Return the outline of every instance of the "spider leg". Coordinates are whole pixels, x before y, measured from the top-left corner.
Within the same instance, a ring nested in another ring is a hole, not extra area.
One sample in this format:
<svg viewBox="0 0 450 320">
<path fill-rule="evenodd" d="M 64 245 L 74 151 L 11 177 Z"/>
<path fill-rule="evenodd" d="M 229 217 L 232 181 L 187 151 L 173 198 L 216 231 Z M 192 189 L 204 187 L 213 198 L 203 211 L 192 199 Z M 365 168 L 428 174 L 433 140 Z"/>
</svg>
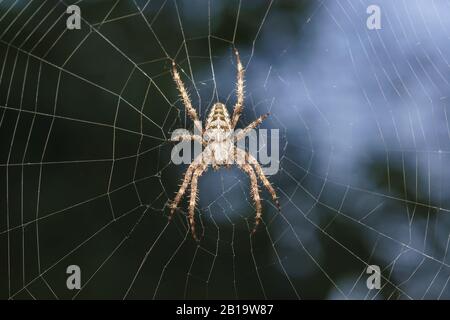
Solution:
<svg viewBox="0 0 450 320">
<path fill-rule="evenodd" d="M 201 163 L 202 158 L 203 156 L 203 152 L 191 163 L 186 171 L 183 181 L 173 201 L 170 205 L 170 212 L 169 219 L 172 219 L 174 213 L 178 206 L 178 205 L 182 198 L 191 180 L 194 171 L 198 168 Z"/>
<path fill-rule="evenodd" d="M 200 164 L 195 170 L 192 177 L 191 186 L 191 192 L 189 206 L 189 222 L 192 235 L 195 240 L 198 241 L 198 239 L 196 235 L 195 226 L 195 208 L 197 200 L 198 190 L 198 179 L 207 168 L 207 164 Z"/>
<path fill-rule="evenodd" d="M 254 201 L 256 210 L 256 215 L 254 229 L 253 227 L 252 234 L 254 234 L 255 233 L 259 224 L 260 224 L 262 213 L 261 199 L 260 198 L 259 191 L 256 174 L 252 167 L 247 163 L 241 163 L 243 164 L 238 164 L 248 175 L 250 179 L 251 188 L 250 186 L 251 195 Z"/>
<path fill-rule="evenodd" d="M 241 62 L 239 54 L 237 49 L 234 49 L 235 55 L 236 55 L 237 67 L 237 86 L 236 91 L 237 97 L 237 101 L 234 107 L 234 109 L 232 117 L 232 128 L 235 128 L 238 122 L 238 121 L 243 109 L 244 97 L 244 69 Z"/>
<path fill-rule="evenodd" d="M 279 212 L 280 210 L 280 206 L 277 195 L 275 190 L 265 175 L 260 164 L 258 162 L 255 157 L 254 157 L 247 152 L 238 148 L 236 148 L 237 152 L 238 153 L 240 158 L 245 159 L 245 163 L 250 163 L 254 168 L 259 178 L 262 182 L 263 184 L 270 194 Z"/>
<path fill-rule="evenodd" d="M 185 134 L 181 134 L 183 135 L 179 135 L 170 139 L 170 141 L 174 142 L 187 141 L 196 141 L 204 145 L 206 145 L 206 143 L 201 136 L 197 135 Z"/>
<path fill-rule="evenodd" d="M 241 130 L 235 135 L 235 139 L 236 141 L 240 140 L 246 136 L 250 131 L 254 129 L 262 123 L 269 115 L 269 113 L 266 113 L 258 118 L 242 130 Z"/>
<path fill-rule="evenodd" d="M 172 61 L 172 74 L 178 90 L 181 97 L 186 110 L 191 119 L 194 121 L 194 125 L 201 131 L 198 132 L 202 132 L 201 122 L 200 122 L 196 111 L 193 107 L 188 93 L 177 69 L 174 61 Z"/>
</svg>

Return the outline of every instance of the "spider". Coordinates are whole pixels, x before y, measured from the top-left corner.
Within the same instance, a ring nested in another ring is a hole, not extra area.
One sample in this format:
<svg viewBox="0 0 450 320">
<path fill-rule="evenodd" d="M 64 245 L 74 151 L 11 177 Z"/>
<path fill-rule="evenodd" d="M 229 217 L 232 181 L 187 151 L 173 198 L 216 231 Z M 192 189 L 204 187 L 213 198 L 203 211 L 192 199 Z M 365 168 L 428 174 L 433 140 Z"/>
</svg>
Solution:
<svg viewBox="0 0 450 320">
<path fill-rule="evenodd" d="M 243 138 L 253 129 L 260 125 L 269 114 L 264 114 L 238 133 L 233 133 L 244 107 L 244 71 L 238 51 L 234 48 L 237 64 L 237 99 L 231 119 L 224 104 L 218 102 L 214 104 L 207 118 L 205 131 L 203 130 L 196 111 L 193 107 L 188 93 L 177 69 L 174 61 L 172 61 L 172 75 L 187 113 L 201 134 L 190 134 L 180 135 L 172 139 L 172 141 L 196 141 L 202 144 L 205 149 L 193 161 L 189 166 L 185 174 L 180 187 L 173 201 L 170 205 L 170 220 L 175 212 L 187 188 L 191 183 L 191 189 L 188 218 L 191 232 L 194 239 L 198 241 L 196 234 L 194 215 L 198 192 L 198 179 L 207 169 L 210 164 L 216 170 L 223 166 L 228 167 L 232 164 L 236 164 L 250 177 L 250 187 L 251 195 L 255 204 L 256 214 L 255 224 L 251 234 L 254 234 L 260 222 L 262 213 L 261 200 L 259 193 L 257 176 L 269 192 L 279 211 L 279 204 L 275 190 L 269 182 L 256 158 L 247 152 L 235 146 L 235 142 Z"/>
</svg>

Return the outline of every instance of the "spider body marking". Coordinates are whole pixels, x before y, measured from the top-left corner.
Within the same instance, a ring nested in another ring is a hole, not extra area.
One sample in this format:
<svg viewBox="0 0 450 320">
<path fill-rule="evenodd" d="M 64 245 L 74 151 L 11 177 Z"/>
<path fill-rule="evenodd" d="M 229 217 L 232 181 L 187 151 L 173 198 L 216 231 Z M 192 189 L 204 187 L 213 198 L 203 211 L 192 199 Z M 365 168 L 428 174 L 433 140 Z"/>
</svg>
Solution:
<svg viewBox="0 0 450 320">
<path fill-rule="evenodd" d="M 223 166 L 229 167 L 232 163 L 237 165 L 250 177 L 250 189 L 252 198 L 255 204 L 256 214 L 255 225 L 251 234 L 255 232 L 261 220 L 262 210 L 257 178 L 259 178 L 270 194 L 278 209 L 280 208 L 275 190 L 269 182 L 257 160 L 247 152 L 235 146 L 235 142 L 245 137 L 247 133 L 261 124 L 268 114 L 262 115 L 238 133 L 233 133 L 243 109 L 244 97 L 244 70 L 237 49 L 235 53 L 237 64 L 237 99 L 231 118 L 224 103 L 218 102 L 214 104 L 206 120 L 206 128 L 203 132 L 197 113 L 193 107 L 188 93 L 177 70 L 175 62 L 172 63 L 172 75 L 187 113 L 201 134 L 189 134 L 179 136 L 172 141 L 179 141 L 183 140 L 200 142 L 204 146 L 204 150 L 194 160 L 187 169 L 181 185 L 173 201 L 170 205 L 170 220 L 175 212 L 188 186 L 191 185 L 188 220 L 193 238 L 198 241 L 195 229 L 195 209 L 198 193 L 198 179 L 207 169 L 210 165 L 216 170 Z"/>
<path fill-rule="evenodd" d="M 205 152 L 205 157 L 210 158 L 212 167 L 217 170 L 221 166 L 228 166 L 233 163 L 234 152 L 233 147 L 234 147 L 233 131 L 231 127 L 231 121 L 227 111 L 225 105 L 221 103 L 215 103 L 207 119 L 206 128 L 204 135 L 204 139 L 206 143 Z"/>
</svg>

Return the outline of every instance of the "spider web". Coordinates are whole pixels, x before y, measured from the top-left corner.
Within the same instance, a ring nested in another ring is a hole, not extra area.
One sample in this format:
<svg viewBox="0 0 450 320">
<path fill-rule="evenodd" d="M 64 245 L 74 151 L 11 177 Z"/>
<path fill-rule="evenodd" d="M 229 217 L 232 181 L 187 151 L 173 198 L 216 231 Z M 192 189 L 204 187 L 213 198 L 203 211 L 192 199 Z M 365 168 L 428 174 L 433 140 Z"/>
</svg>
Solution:
<svg viewBox="0 0 450 320">
<path fill-rule="evenodd" d="M 285 1 L 76 1 L 82 10 L 82 30 L 67 30 L 67 1 L 0 0 L 0 213 L 0 293 L 3 298 L 17 299 L 138 298 L 223 298 L 448 299 L 450 273 L 448 251 L 450 202 L 448 197 L 450 133 L 448 119 L 450 7 L 449 1 L 377 1 L 382 13 L 382 30 L 369 30 L 366 25 L 368 1 L 303 1 L 296 4 Z M 173 144 L 166 142 L 175 128 L 192 128 L 170 75 L 170 60 L 176 61 L 202 120 L 214 102 L 223 100 L 229 108 L 235 101 L 236 68 L 232 48 L 237 46 L 246 69 L 246 105 L 238 126 L 243 127 L 268 110 L 272 115 L 261 127 L 280 130 L 280 171 L 269 178 L 280 196 L 281 214 L 276 209 L 263 189 L 263 222 L 255 236 L 250 236 L 255 216 L 246 175 L 237 169 L 208 170 L 200 179 L 197 224 L 203 239 L 198 244 L 191 238 L 186 219 L 186 201 L 182 205 L 171 223 L 167 222 L 168 204 L 174 195 L 186 166 L 175 166 L 169 157 Z M 82 288 L 71 291 L 66 286 L 68 265 L 78 265 L 82 272 Z M 366 285 L 368 265 L 378 265 L 381 270 L 381 289 L 369 290 Z"/>
</svg>

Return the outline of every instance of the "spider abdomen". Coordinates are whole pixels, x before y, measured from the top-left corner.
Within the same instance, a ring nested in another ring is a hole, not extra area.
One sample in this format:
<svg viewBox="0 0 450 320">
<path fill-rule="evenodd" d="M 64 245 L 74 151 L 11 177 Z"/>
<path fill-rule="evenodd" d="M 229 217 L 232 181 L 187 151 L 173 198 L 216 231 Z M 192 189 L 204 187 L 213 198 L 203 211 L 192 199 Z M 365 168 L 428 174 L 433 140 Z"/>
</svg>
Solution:
<svg viewBox="0 0 450 320">
<path fill-rule="evenodd" d="M 231 131 L 231 121 L 227 110 L 224 104 L 220 103 L 215 103 L 213 106 L 211 111 L 207 119 L 206 126 L 206 130 L 208 131 L 213 130 L 213 131 L 217 129 L 225 131 Z"/>
<path fill-rule="evenodd" d="M 232 164 L 234 159 L 233 148 L 233 140 L 230 117 L 224 104 L 220 103 L 215 103 L 212 108 L 207 119 L 206 126 L 206 130 L 204 134 L 204 138 L 207 142 L 206 153 L 211 158 L 213 167 L 217 168 L 219 166 Z"/>
</svg>

